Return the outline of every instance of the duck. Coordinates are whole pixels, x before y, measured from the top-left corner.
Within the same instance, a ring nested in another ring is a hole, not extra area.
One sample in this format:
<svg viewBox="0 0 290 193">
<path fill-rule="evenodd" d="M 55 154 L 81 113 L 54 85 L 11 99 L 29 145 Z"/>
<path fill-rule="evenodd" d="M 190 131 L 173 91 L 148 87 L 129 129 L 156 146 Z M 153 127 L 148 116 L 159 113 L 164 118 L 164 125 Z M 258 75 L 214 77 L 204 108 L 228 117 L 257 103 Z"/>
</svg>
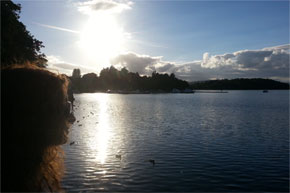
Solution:
<svg viewBox="0 0 290 193">
<path fill-rule="evenodd" d="M 74 141 L 70 143 L 70 145 L 74 145 L 75 143 L 75 141 Z"/>
<path fill-rule="evenodd" d="M 147 161 L 151 162 L 149 163 L 152 163 L 152 165 L 155 165 L 155 160 L 151 159 Z"/>
</svg>

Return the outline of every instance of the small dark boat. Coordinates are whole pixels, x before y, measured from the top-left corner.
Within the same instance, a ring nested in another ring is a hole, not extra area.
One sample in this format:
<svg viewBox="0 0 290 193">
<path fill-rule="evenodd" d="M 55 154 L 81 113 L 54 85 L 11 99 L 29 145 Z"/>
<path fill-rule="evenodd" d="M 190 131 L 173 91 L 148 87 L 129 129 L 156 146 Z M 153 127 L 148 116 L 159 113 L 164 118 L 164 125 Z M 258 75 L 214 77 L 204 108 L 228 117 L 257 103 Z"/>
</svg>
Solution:
<svg viewBox="0 0 290 193">
<path fill-rule="evenodd" d="M 263 93 L 268 93 L 268 90 L 263 90 Z"/>
</svg>

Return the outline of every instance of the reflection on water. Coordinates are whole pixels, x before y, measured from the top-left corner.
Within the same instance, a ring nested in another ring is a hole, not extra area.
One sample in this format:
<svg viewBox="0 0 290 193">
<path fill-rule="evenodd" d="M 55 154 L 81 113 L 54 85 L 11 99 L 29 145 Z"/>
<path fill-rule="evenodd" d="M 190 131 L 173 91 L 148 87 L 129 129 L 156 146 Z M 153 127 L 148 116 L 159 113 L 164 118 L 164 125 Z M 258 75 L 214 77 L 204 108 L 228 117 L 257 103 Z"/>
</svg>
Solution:
<svg viewBox="0 0 290 193">
<path fill-rule="evenodd" d="M 106 160 L 108 148 L 108 142 L 110 138 L 111 134 L 111 131 L 107 109 L 108 95 L 104 94 L 100 94 L 96 96 L 96 102 L 99 106 L 99 110 L 98 123 L 97 129 L 94 133 L 94 136 L 91 141 L 90 144 L 91 149 L 96 152 L 96 159 L 102 164 L 104 164 Z"/>
<path fill-rule="evenodd" d="M 76 101 L 75 113 L 77 120 L 72 127 L 70 134 L 70 141 L 77 141 L 74 145 L 64 145 L 66 155 L 65 164 L 67 170 L 62 184 L 68 192 L 75 191 L 80 192 L 93 191 L 138 192 L 142 191 L 155 192 L 165 191 L 180 192 L 198 191 L 203 192 L 227 192 L 231 191 L 258 192 L 280 192 L 289 190 L 289 91 L 271 91 L 265 95 L 259 91 L 232 91 L 227 94 L 201 94 L 197 93 L 192 95 L 178 94 L 143 95 L 93 94 L 83 94 L 75 95 Z M 147 160 L 154 159 L 156 163 L 154 166 Z"/>
</svg>

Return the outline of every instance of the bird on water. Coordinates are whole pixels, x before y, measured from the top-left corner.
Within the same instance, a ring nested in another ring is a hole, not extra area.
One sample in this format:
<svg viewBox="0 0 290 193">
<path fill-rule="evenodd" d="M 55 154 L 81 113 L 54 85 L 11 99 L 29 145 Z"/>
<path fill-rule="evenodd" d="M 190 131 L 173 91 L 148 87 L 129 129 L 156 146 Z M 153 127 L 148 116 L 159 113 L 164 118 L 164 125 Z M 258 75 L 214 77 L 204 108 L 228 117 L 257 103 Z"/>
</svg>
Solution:
<svg viewBox="0 0 290 193">
<path fill-rule="evenodd" d="M 151 159 L 147 161 L 151 162 L 149 163 L 152 163 L 152 165 L 155 165 L 155 160 Z"/>
</svg>

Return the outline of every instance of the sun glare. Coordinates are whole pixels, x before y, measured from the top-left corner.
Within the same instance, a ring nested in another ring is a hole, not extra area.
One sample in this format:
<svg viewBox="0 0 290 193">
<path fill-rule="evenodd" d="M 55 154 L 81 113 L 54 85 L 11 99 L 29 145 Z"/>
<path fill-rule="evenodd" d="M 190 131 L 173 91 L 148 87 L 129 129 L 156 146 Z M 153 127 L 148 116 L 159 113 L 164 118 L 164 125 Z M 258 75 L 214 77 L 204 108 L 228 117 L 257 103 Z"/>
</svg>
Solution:
<svg viewBox="0 0 290 193">
<path fill-rule="evenodd" d="M 103 94 L 104 95 L 99 95 L 98 102 L 99 100 L 100 110 L 99 123 L 98 132 L 98 136 L 99 136 L 97 140 L 98 144 L 98 153 L 97 158 L 100 163 L 103 164 L 105 163 L 107 155 L 107 151 L 108 141 L 110 137 L 110 131 L 109 133 L 110 128 L 109 123 L 107 111 L 107 104 L 108 96 Z"/>
<path fill-rule="evenodd" d="M 80 44 L 82 49 L 87 57 L 91 60 L 96 61 L 97 64 L 105 67 L 109 65 L 110 58 L 114 57 L 123 51 L 124 43 L 124 33 L 122 29 L 118 25 L 113 15 L 105 14 L 96 14 L 91 16 L 84 28 L 81 34 Z"/>
<path fill-rule="evenodd" d="M 110 138 L 112 137 L 110 124 L 109 119 L 109 117 L 107 107 L 108 99 L 109 99 L 108 95 L 104 94 L 98 94 L 96 100 L 99 106 L 99 113 L 98 122 L 97 126 L 92 133 L 91 141 L 88 144 L 94 155 L 94 161 L 96 161 L 100 163 L 101 164 L 105 164 L 106 162 L 107 155 L 109 150 L 108 147 Z"/>
</svg>

